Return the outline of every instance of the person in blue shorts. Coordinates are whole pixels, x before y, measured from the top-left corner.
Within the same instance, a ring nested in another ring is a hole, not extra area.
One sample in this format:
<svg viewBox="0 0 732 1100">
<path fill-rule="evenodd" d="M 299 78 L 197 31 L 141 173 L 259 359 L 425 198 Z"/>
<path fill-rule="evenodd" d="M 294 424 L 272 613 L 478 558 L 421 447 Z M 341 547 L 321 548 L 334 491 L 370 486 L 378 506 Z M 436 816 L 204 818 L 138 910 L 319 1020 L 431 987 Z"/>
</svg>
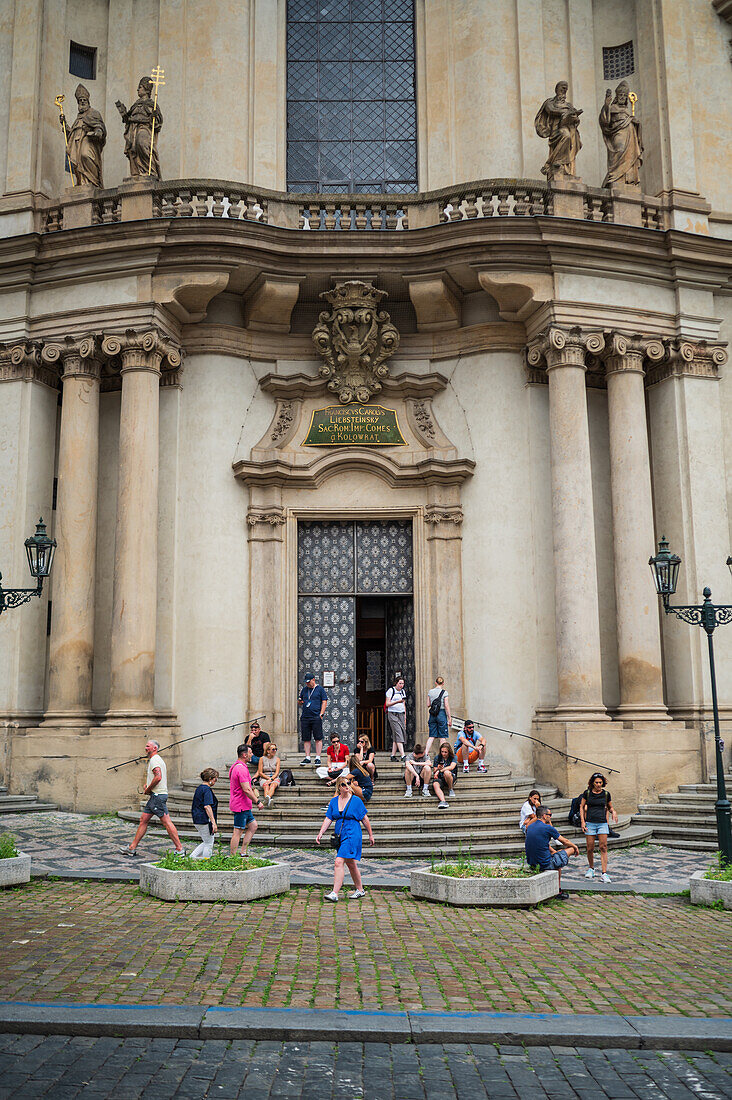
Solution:
<svg viewBox="0 0 732 1100">
<path fill-rule="evenodd" d="M 556 869 L 559 873 L 559 891 L 557 896 L 562 900 L 568 900 L 569 894 L 561 889 L 561 869 L 569 864 L 569 853 L 579 856 L 579 849 L 572 841 L 563 837 L 551 823 L 552 811 L 547 807 L 539 805 L 536 809 L 536 820 L 527 827 L 525 839 L 526 862 L 531 866 L 538 866 L 541 871 Z M 562 845 L 561 849 L 555 850 L 550 847 L 550 841 L 558 841 Z"/>
<path fill-rule="evenodd" d="M 334 833 L 340 840 L 335 863 L 333 889 L 326 896 L 326 900 L 337 902 L 347 866 L 355 888 L 348 898 L 357 899 L 365 896 L 358 864 L 362 854 L 362 831 L 361 822 L 365 823 L 371 846 L 375 843 L 371 824 L 363 800 L 352 792 L 353 779 L 349 776 L 340 776 L 336 782 L 337 795 L 329 803 L 324 820 L 316 837 L 316 843 L 320 845 L 321 840 L 331 823 L 335 822 Z"/>
</svg>

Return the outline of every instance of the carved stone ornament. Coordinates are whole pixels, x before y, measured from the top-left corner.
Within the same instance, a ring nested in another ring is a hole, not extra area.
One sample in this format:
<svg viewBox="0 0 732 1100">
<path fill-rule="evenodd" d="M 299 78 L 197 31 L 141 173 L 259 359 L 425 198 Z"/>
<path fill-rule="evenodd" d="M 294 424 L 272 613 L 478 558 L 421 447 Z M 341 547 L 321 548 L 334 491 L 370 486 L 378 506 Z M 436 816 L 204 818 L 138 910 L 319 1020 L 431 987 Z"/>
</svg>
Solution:
<svg viewBox="0 0 732 1100">
<path fill-rule="evenodd" d="M 387 313 L 378 309 L 379 303 L 387 294 L 361 281 L 346 281 L 319 296 L 330 304 L 331 310 L 322 312 L 312 334 L 313 344 L 323 360 L 319 373 L 321 377 L 328 379 L 328 389 L 337 394 L 343 404 L 357 402 L 363 405 L 382 389 L 382 380 L 389 376 L 387 361 L 399 347 L 400 336 Z"/>
<path fill-rule="evenodd" d="M 290 401 L 281 402 L 277 419 L 270 435 L 271 440 L 276 443 L 278 442 L 286 435 L 293 423 L 294 417 L 294 402 Z"/>
<path fill-rule="evenodd" d="M 431 416 L 429 407 L 426 402 L 416 402 L 413 409 L 414 413 L 414 417 L 420 433 L 430 440 L 434 439 L 436 434 L 434 423 Z"/>
</svg>

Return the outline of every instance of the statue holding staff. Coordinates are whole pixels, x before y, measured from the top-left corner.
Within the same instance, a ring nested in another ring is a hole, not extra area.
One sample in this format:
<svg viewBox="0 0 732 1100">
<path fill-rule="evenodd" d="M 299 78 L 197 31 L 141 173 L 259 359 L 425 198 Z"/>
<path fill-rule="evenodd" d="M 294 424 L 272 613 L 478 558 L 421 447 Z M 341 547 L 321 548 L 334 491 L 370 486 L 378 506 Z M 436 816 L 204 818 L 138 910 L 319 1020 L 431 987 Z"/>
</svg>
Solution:
<svg viewBox="0 0 732 1100">
<path fill-rule="evenodd" d="M 560 80 L 555 87 L 555 96 L 544 101 L 535 118 L 535 128 L 538 136 L 548 139 L 549 145 L 548 157 L 541 170 L 549 181 L 564 178 L 576 178 L 575 169 L 577 155 L 582 146 L 578 130 L 582 110 L 576 108 L 567 101 L 568 83 Z"/>
<path fill-rule="evenodd" d="M 636 96 L 630 92 L 627 82 L 623 81 L 616 87 L 614 99 L 609 88 L 607 91 L 604 104 L 599 116 L 599 123 L 607 150 L 607 172 L 602 187 L 610 187 L 619 184 L 640 185 L 639 170 L 642 163 L 643 148 L 641 122 L 635 115 L 635 106 Z"/>
<path fill-rule="evenodd" d="M 154 83 L 152 78 L 145 76 L 139 82 L 137 99 L 128 110 L 120 100 L 115 103 L 125 126 L 125 155 L 129 162 L 131 177 L 149 176 L 161 179 L 160 167 L 157 149 L 157 137 L 163 123 L 163 116 L 157 104 L 157 95 L 154 103 L 152 96 Z"/>
<path fill-rule="evenodd" d="M 100 112 L 90 107 L 90 92 L 83 84 L 79 84 L 74 92 L 79 113 L 69 128 L 61 107 L 59 103 L 60 121 L 66 141 L 66 148 L 73 181 L 76 185 L 83 186 L 103 187 L 102 166 L 102 154 L 107 135 L 106 127 Z"/>
</svg>

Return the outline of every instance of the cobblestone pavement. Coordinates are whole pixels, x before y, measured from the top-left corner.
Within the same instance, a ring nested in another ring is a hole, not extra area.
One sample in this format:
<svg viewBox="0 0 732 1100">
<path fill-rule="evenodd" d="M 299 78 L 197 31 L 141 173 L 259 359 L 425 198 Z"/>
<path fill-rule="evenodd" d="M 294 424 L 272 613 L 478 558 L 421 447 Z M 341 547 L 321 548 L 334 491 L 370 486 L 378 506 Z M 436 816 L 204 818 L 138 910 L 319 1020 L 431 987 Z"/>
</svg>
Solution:
<svg viewBox="0 0 732 1100">
<path fill-rule="evenodd" d="M 98 875 L 139 875 L 139 870 L 119 853 L 118 846 L 129 842 L 134 834 L 133 826 L 111 815 L 92 816 L 59 812 L 50 813 L 0 815 L 0 831 L 9 830 L 18 838 L 19 847 L 33 855 L 36 869 L 47 869 L 51 874 L 68 873 Z M 631 849 L 611 850 L 609 869 L 613 885 L 610 889 L 598 880 L 584 879 L 587 864 L 584 856 L 574 860 L 563 874 L 563 883 L 569 887 L 608 892 L 619 890 L 646 890 L 652 892 L 677 892 L 688 889 L 691 873 L 709 866 L 713 854 L 671 849 L 659 846 L 644 845 Z M 257 847 L 257 853 L 288 862 L 300 881 L 324 883 L 332 879 L 334 855 L 330 849 L 314 850 Z M 408 885 L 410 870 L 428 865 L 423 861 L 368 858 L 361 863 L 362 877 L 387 885 Z M 155 859 L 171 844 L 167 837 L 150 830 L 139 848 L 143 859 Z"/>
<path fill-rule="evenodd" d="M 510 1100 L 637 1098 L 716 1100 L 732 1097 L 732 1054 L 581 1050 L 555 1047 L 358 1044 L 202 1041 L 166 1039 L 74 1038 L 0 1035 L 0 1097 L 100 1100 L 134 1100 L 143 1095 L 159 1098 L 276 1100 Z"/>
<path fill-rule="evenodd" d="M 370 890 L 362 901 L 326 902 L 324 887 L 303 887 L 249 904 L 168 903 L 146 896 L 133 884 L 42 880 L 0 893 L 0 1000 L 52 1001 L 364 1008 L 657 1015 L 728 1016 L 732 980 L 732 912 L 692 906 L 686 899 L 582 894 L 566 902 L 552 901 L 537 911 L 453 908 L 412 899 L 406 891 Z"/>
</svg>

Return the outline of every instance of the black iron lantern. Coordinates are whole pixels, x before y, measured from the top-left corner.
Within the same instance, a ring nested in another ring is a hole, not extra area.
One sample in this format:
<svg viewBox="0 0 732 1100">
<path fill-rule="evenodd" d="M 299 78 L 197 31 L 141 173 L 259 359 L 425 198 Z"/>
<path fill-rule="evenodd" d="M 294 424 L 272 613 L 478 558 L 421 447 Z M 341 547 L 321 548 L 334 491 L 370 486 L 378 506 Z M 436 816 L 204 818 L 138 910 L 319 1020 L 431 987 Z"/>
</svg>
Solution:
<svg viewBox="0 0 732 1100">
<path fill-rule="evenodd" d="M 48 537 L 42 517 L 40 518 L 34 535 L 25 540 L 25 546 L 31 575 L 36 579 L 47 578 L 50 573 L 57 544 L 55 540 Z"/>
<path fill-rule="evenodd" d="M 664 535 L 660 540 L 657 556 L 649 558 L 649 564 L 651 568 L 657 593 L 666 603 L 669 598 L 675 594 L 677 585 L 678 575 L 681 560 L 679 556 L 670 553 L 668 542 Z M 732 563 L 732 558 L 728 560 L 728 564 Z"/>
</svg>

